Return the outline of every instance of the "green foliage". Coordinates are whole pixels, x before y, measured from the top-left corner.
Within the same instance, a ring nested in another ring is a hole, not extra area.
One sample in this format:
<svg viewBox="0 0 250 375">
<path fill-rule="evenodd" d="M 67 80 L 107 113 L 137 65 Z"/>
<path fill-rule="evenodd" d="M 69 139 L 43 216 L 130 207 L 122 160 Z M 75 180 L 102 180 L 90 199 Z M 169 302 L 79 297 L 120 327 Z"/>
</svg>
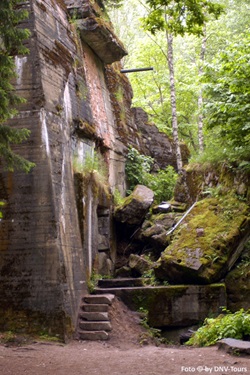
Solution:
<svg viewBox="0 0 250 375">
<path fill-rule="evenodd" d="M 207 68 L 206 73 L 206 103 L 205 112 L 207 119 L 207 128 L 216 134 L 216 138 L 209 138 L 213 145 L 217 137 L 217 145 L 224 154 L 224 159 L 232 161 L 250 161 L 250 123 L 249 119 L 250 115 L 250 85 L 245 83 L 250 81 L 250 29 L 247 29 L 244 35 L 241 35 L 236 43 L 234 42 L 228 45 L 223 52 L 219 54 Z M 218 142 L 218 136 L 220 141 Z"/>
<path fill-rule="evenodd" d="M 87 285 L 89 293 L 93 293 L 96 287 L 97 287 L 98 281 L 99 280 L 102 278 L 100 274 L 97 274 L 93 272 L 91 276 L 87 281 Z"/>
<path fill-rule="evenodd" d="M 0 334 L 0 343 L 8 344 L 10 343 L 14 343 L 16 340 L 16 334 L 11 331 L 7 331 L 5 332 Z"/>
<path fill-rule="evenodd" d="M 108 279 L 111 277 L 108 275 L 103 275 L 99 274 L 94 271 L 93 271 L 91 275 L 88 279 L 87 281 L 87 285 L 89 293 L 93 293 L 95 289 L 98 285 L 98 281 L 104 279 Z"/>
<path fill-rule="evenodd" d="M 207 318 L 204 323 L 203 326 L 198 329 L 187 343 L 187 345 L 206 346 L 210 346 L 216 344 L 217 341 L 224 338 L 229 338 L 241 339 L 245 336 L 250 334 L 250 310 L 246 311 L 242 309 L 234 313 L 227 311 L 225 315 L 220 315 L 216 318 Z"/>
<path fill-rule="evenodd" d="M 21 21 L 25 20 L 28 16 L 28 12 L 22 9 L 23 1 L 21 0 L 1 0 L 0 13 L 0 20 L 1 50 L 1 54 L 11 55 L 22 54 L 26 54 L 28 51 L 26 47 L 24 46 L 23 41 L 28 38 L 30 34 L 27 29 L 23 29 L 18 27 Z"/>
<path fill-rule="evenodd" d="M 123 204 L 125 200 L 125 197 L 123 197 L 118 189 L 115 189 L 113 193 L 113 198 L 115 206 L 119 206 Z"/>
<path fill-rule="evenodd" d="M 157 286 L 161 285 L 160 280 L 157 279 L 155 275 L 154 270 L 152 267 L 150 270 L 144 272 L 142 276 L 143 280 L 144 278 L 143 284 L 148 286 Z M 153 268 L 153 263 L 152 266 Z"/>
<path fill-rule="evenodd" d="M 73 160 L 73 168 L 76 173 L 81 173 L 84 179 L 86 189 L 92 182 L 92 186 L 95 190 L 96 194 L 98 194 L 100 188 L 104 190 L 107 196 L 109 195 L 108 172 L 107 166 L 99 153 L 95 152 L 93 154 L 87 153 L 85 158 L 82 163 L 77 156 Z"/>
<path fill-rule="evenodd" d="M 28 52 L 27 48 L 23 45 L 24 40 L 28 38 L 30 34 L 28 30 L 19 27 L 19 23 L 26 19 L 28 16 L 28 12 L 22 9 L 23 2 L 20 0 L 2 0 L 0 7 L 0 81 L 0 156 L 4 163 L 6 168 L 11 171 L 15 169 L 22 169 L 27 173 L 34 165 L 16 154 L 12 150 L 11 145 L 21 143 L 29 137 L 30 132 L 26 129 L 15 129 L 5 124 L 6 121 L 17 114 L 16 106 L 24 101 L 24 100 L 17 96 L 11 83 L 11 80 L 16 77 L 14 55 L 21 54 L 27 54 Z"/>
<path fill-rule="evenodd" d="M 140 334 L 140 343 L 141 345 L 145 345 L 152 341 L 157 345 L 163 344 L 167 343 L 166 339 L 161 335 L 161 330 L 157 328 L 151 327 L 148 322 L 148 314 L 149 314 L 148 310 L 142 307 L 139 308 L 139 314 L 140 312 L 142 318 L 141 319 L 140 324 L 146 329 L 145 333 Z"/>
<path fill-rule="evenodd" d="M 122 6 L 123 4 L 123 0 L 104 0 L 104 3 L 106 7 L 111 8 L 118 8 Z"/>
<path fill-rule="evenodd" d="M 203 27 L 211 14 L 216 18 L 218 18 L 224 8 L 220 5 L 213 2 L 214 1 L 202 0 L 191 1 L 189 0 L 178 0 L 174 1 L 170 0 L 146 0 L 146 4 L 150 7 L 150 12 L 148 16 L 144 18 L 143 23 L 145 29 L 149 31 L 154 35 L 159 31 L 167 31 L 176 36 L 177 35 L 191 34 L 200 35 L 203 33 Z"/>
<path fill-rule="evenodd" d="M 130 193 L 132 191 L 137 184 L 147 185 L 147 181 L 148 175 L 150 171 L 154 161 L 150 156 L 146 156 L 139 153 L 139 151 L 132 147 L 130 147 L 127 155 L 127 159 L 125 168 L 126 174 L 130 189 Z"/>
<path fill-rule="evenodd" d="M 1 211 L 1 207 L 2 207 L 6 204 L 4 202 L 0 201 L 0 220 L 3 216 L 3 215 Z"/>
<path fill-rule="evenodd" d="M 155 174 L 148 174 L 147 177 L 147 186 L 154 191 L 155 197 L 155 201 L 158 203 L 162 202 L 162 201 L 171 199 L 173 195 L 173 192 L 178 176 L 173 167 L 171 166 L 167 166 L 164 170 L 160 170 Z"/>
<path fill-rule="evenodd" d="M 128 152 L 126 164 L 126 171 L 127 179 L 129 184 L 129 188 L 128 193 L 132 193 L 131 192 L 137 184 L 141 184 L 146 186 L 154 191 L 155 197 L 155 201 L 158 203 L 162 201 L 167 200 L 171 198 L 173 194 L 173 190 L 177 180 L 177 175 L 172 166 L 167 166 L 164 170 L 160 170 L 156 173 L 152 174 L 150 170 L 154 162 L 154 158 L 140 154 L 136 149 L 131 147 Z"/>
</svg>

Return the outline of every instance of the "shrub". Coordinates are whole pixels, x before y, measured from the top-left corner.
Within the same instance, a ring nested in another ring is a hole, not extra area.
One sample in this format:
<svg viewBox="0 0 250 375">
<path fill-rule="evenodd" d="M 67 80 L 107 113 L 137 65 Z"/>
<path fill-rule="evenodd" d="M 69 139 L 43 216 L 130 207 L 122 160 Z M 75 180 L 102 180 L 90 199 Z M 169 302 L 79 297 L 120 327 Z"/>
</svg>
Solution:
<svg viewBox="0 0 250 375">
<path fill-rule="evenodd" d="M 127 159 L 125 167 L 126 174 L 129 185 L 129 188 L 128 193 L 132 193 L 131 192 L 137 184 L 147 185 L 147 181 L 148 175 L 154 162 L 154 159 L 149 156 L 146 156 L 139 153 L 139 151 L 132 147 L 130 147 L 127 155 Z"/>
<path fill-rule="evenodd" d="M 75 173 L 79 173 L 83 176 L 85 183 L 86 189 L 91 183 L 98 193 L 99 189 L 103 189 L 108 196 L 109 194 L 108 171 L 107 167 L 104 161 L 101 156 L 95 151 L 92 156 L 89 152 L 86 154 L 85 158 L 82 162 L 75 156 L 73 162 L 73 168 Z"/>
<path fill-rule="evenodd" d="M 250 310 L 244 311 L 246 310 L 242 309 L 234 313 L 227 311 L 225 315 L 223 313 L 216 318 L 207 318 L 204 323 L 202 327 L 197 330 L 187 343 L 187 345 L 204 346 L 210 346 L 216 344 L 217 341 L 224 338 L 229 338 L 241 339 L 245 336 L 250 335 Z"/>
<path fill-rule="evenodd" d="M 164 169 L 160 170 L 156 173 L 150 173 L 154 160 L 152 157 L 140 154 L 137 150 L 131 147 L 128 152 L 126 164 L 126 172 L 127 178 L 129 185 L 129 189 L 127 192 L 129 195 L 137 184 L 141 184 L 146 186 L 154 191 L 155 197 L 155 202 L 158 203 L 165 200 L 171 199 L 173 194 L 173 190 L 177 180 L 177 174 L 172 166 L 169 166 Z"/>
</svg>

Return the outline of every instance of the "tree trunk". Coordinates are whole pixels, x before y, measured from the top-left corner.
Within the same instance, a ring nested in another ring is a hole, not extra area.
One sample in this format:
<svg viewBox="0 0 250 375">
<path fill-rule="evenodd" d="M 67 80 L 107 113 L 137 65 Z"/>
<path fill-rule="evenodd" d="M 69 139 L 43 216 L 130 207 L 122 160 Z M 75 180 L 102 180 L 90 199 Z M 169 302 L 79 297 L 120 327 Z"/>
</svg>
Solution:
<svg viewBox="0 0 250 375">
<path fill-rule="evenodd" d="M 203 116 L 202 112 L 203 106 L 203 99 L 202 88 L 201 88 L 199 93 L 198 102 L 198 114 L 199 112 L 198 119 L 198 136 L 199 148 L 200 152 L 204 152 L 204 145 L 203 126 Z M 205 58 L 206 48 L 206 43 L 207 39 L 206 34 L 206 27 L 204 26 L 203 32 L 203 36 L 201 48 L 200 59 L 200 64 L 198 73 L 199 77 L 200 78 L 203 74 L 203 66 Z"/>
<path fill-rule="evenodd" d="M 175 80 L 174 71 L 173 48 L 173 35 L 169 32 L 167 30 L 166 34 L 168 47 L 167 48 L 167 56 L 170 78 L 170 95 L 171 101 L 172 123 L 172 128 L 173 136 L 175 151 L 177 165 L 177 169 L 178 173 L 182 170 L 183 165 L 182 161 L 180 145 L 178 133 L 177 108 L 176 110 L 176 99 Z"/>
</svg>

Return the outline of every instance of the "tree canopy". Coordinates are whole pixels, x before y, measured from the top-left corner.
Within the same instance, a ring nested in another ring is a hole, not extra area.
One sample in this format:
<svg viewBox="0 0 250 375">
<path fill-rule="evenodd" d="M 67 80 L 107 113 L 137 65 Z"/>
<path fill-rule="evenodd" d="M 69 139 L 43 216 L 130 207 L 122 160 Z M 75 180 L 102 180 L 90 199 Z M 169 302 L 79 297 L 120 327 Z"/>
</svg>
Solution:
<svg viewBox="0 0 250 375">
<path fill-rule="evenodd" d="M 157 32 L 166 30 L 175 35 L 195 34 L 200 35 L 203 31 L 203 27 L 211 15 L 215 16 L 215 18 L 218 18 L 222 11 L 223 7 L 219 4 L 206 0 L 154 0 L 146 0 L 146 4 L 150 7 L 150 12 L 144 21 L 144 27 L 153 34 Z"/>
<path fill-rule="evenodd" d="M 29 52 L 22 42 L 29 37 L 29 30 L 18 27 L 18 26 L 28 15 L 27 11 L 22 9 L 22 0 L 2 0 L 0 6 L 0 160 L 6 169 L 13 171 L 16 168 L 25 170 L 27 173 L 34 164 L 26 160 L 13 152 L 11 145 L 20 143 L 27 139 L 29 135 L 29 131 L 26 129 L 15 129 L 6 124 L 6 121 L 17 114 L 16 106 L 24 100 L 17 96 L 11 82 L 16 75 L 16 72 L 14 56 L 19 54 L 23 55 Z"/>
<path fill-rule="evenodd" d="M 235 161 L 241 164 L 249 160 L 249 111 L 248 107 L 249 99 L 249 79 L 248 75 L 249 67 L 249 35 L 250 5 L 249 0 L 191 1 L 186 0 L 174 1 L 155 0 L 155 1 L 138 0 L 133 8 L 129 0 L 115 12 L 123 15 L 122 24 L 128 30 L 121 37 L 127 47 L 129 54 L 125 61 L 125 67 L 131 67 L 154 66 L 154 72 L 146 73 L 134 73 L 129 76 L 134 92 L 133 104 L 145 109 L 151 118 L 161 130 L 171 136 L 170 78 L 166 61 L 166 31 L 176 34 L 180 29 L 180 34 L 173 39 L 176 98 L 179 140 L 187 143 L 191 151 L 193 161 L 209 161 L 216 162 Z M 206 9 L 215 11 L 215 18 L 211 18 L 211 13 L 207 12 L 201 17 L 197 18 L 198 22 L 193 34 L 189 33 L 191 29 L 187 21 L 188 17 L 192 19 L 191 14 L 184 13 L 180 18 L 174 10 L 190 11 L 200 8 L 202 4 L 208 6 L 208 2 L 212 4 L 212 8 Z M 147 23 L 150 28 L 149 20 L 153 20 L 159 14 L 158 28 L 153 28 L 154 35 L 142 31 L 138 26 L 138 19 L 142 18 L 149 9 L 149 4 L 153 5 Z M 204 153 L 198 155 L 198 121 L 200 113 L 203 115 Z M 170 16 L 176 17 L 177 27 L 173 27 L 172 22 L 165 23 L 164 14 L 165 8 L 170 5 L 167 16 L 169 22 Z M 200 36 L 201 29 L 200 19 L 206 22 L 206 36 Z M 205 40 L 206 46 L 205 54 L 201 60 L 202 44 Z M 128 6 L 131 10 L 129 22 L 125 25 Z M 202 106 L 198 107 L 198 101 L 201 90 L 203 97 Z M 219 10 L 218 5 L 224 7 L 222 14 L 216 20 Z M 127 45 L 126 34 L 130 37 Z M 133 15 L 135 22 L 130 20 Z"/>
<path fill-rule="evenodd" d="M 223 142 L 223 149 L 228 158 L 234 160 L 250 160 L 250 28 L 243 34 L 239 35 L 238 41 L 229 43 L 225 48 L 224 51 L 219 53 L 214 59 L 212 63 L 208 65 L 206 69 L 205 80 L 206 84 L 205 88 L 206 102 L 205 107 L 206 121 L 208 130 L 215 130 L 217 134 L 220 138 L 220 142 Z"/>
</svg>

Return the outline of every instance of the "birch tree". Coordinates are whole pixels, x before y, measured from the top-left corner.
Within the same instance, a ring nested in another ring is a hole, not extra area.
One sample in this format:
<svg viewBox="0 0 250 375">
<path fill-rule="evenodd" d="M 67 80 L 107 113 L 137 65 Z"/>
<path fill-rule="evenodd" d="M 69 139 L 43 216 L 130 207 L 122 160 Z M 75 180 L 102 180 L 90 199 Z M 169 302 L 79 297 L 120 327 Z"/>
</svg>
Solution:
<svg viewBox="0 0 250 375">
<path fill-rule="evenodd" d="M 158 31 L 163 31 L 166 33 L 167 45 L 167 58 L 170 80 L 170 93 L 171 101 L 172 123 L 172 131 L 175 149 L 177 167 L 177 171 L 180 173 L 183 166 L 178 131 L 177 111 L 176 102 L 175 74 L 174 69 L 174 54 L 173 41 L 175 36 L 179 35 L 183 36 L 186 34 L 203 35 L 204 26 L 209 17 L 212 16 L 218 18 L 223 9 L 222 6 L 211 1 L 205 0 L 154 0 L 145 0 L 149 10 L 148 16 L 144 17 L 143 23 L 144 29 L 155 35 Z"/>
</svg>

